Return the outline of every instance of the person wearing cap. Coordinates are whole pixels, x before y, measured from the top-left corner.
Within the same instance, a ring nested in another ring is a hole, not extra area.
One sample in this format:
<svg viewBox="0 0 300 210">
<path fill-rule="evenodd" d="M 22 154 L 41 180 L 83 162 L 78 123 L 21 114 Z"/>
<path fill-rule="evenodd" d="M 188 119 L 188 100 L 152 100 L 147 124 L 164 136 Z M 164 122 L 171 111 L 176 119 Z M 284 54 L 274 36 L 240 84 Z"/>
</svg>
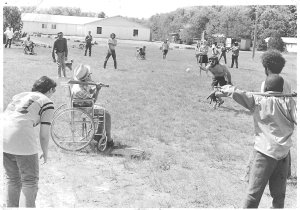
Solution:
<svg viewBox="0 0 300 210">
<path fill-rule="evenodd" d="M 219 61 L 218 57 L 214 56 L 211 56 L 209 59 L 209 65 L 208 65 L 205 67 L 200 66 L 200 68 L 206 71 L 210 71 L 213 76 L 211 85 L 213 89 L 214 88 L 218 86 L 223 86 L 227 84 L 232 84 L 231 81 L 231 74 L 225 65 L 220 64 Z M 216 103 L 214 108 L 215 108 L 217 104 L 219 106 L 224 103 L 224 100 L 220 97 L 216 97 L 217 99 L 217 103 Z"/>
<path fill-rule="evenodd" d="M 68 49 L 67 42 L 66 38 L 63 37 L 63 33 L 59 31 L 58 35 L 58 39 L 56 39 L 54 43 L 53 48 L 52 54 L 53 62 L 57 62 L 58 68 L 58 76 L 60 79 L 61 75 L 61 71 L 63 72 L 63 76 L 66 77 L 65 64 L 66 59 L 67 61 L 68 53 Z M 57 55 L 57 59 L 55 58 L 55 54 Z"/>
<path fill-rule="evenodd" d="M 3 114 L 3 122 L 2 126 L 3 130 L 3 161 L 6 183 L 5 191 L 6 197 L 6 207 L 36 207 L 35 202 L 38 190 L 39 172 L 39 159 L 42 158 L 43 158 L 45 164 L 48 159 L 48 153 L 49 133 L 54 111 L 54 106 L 51 98 L 55 92 L 56 84 L 53 80 L 46 76 L 44 76 L 34 82 L 34 83 L 31 91 L 20 93 L 12 97 L 11 101 L 8 105 Z M 43 153 L 39 157 L 39 144 Z M 39 137 L 36 136 L 36 130 L 39 126 Z"/>
<path fill-rule="evenodd" d="M 93 39 L 91 33 L 91 31 L 88 31 L 88 34 L 85 39 L 86 44 L 85 48 L 86 47 L 84 56 L 88 55 L 87 54 L 87 50 L 89 50 L 89 56 L 91 56 L 92 41 Z"/>
<path fill-rule="evenodd" d="M 110 57 L 111 56 L 112 56 L 114 63 L 114 67 L 117 71 L 117 64 L 115 48 L 117 45 L 116 35 L 113 33 L 111 33 L 110 38 L 109 38 L 107 43 L 108 45 L 108 49 L 106 57 L 104 63 L 104 69 L 106 68 L 107 62 Z"/>
<path fill-rule="evenodd" d="M 96 102 L 98 98 L 99 92 L 102 86 L 98 85 L 97 84 L 95 89 L 93 85 L 93 87 L 89 85 L 75 84 L 72 87 L 71 91 L 74 98 L 79 99 L 94 99 L 94 102 Z M 107 139 L 107 148 L 111 148 L 115 145 L 111 136 L 111 117 L 110 113 L 106 110 L 105 110 L 100 106 L 96 104 L 94 104 L 94 114 L 100 118 L 103 116 L 103 111 L 105 115 L 105 128 Z M 91 78 L 91 72 L 90 67 L 89 65 L 79 64 L 74 71 L 74 79 L 83 82 L 93 82 Z M 100 136 L 99 135 L 95 135 L 95 141 L 99 141 Z M 101 133 L 102 128 L 99 125 L 97 133 Z M 75 104 L 73 105 L 78 107 L 83 106 L 83 104 Z"/>
<path fill-rule="evenodd" d="M 238 42 L 235 42 L 233 47 L 230 49 L 232 52 L 232 57 L 231 68 L 233 68 L 235 62 L 236 65 L 236 68 L 238 68 L 238 61 L 239 51 L 239 47 Z"/>
<path fill-rule="evenodd" d="M 166 59 L 166 56 L 168 52 L 169 48 L 169 46 L 168 39 L 166 39 L 163 43 L 161 48 L 162 48 L 163 55 L 163 59 Z"/>
</svg>

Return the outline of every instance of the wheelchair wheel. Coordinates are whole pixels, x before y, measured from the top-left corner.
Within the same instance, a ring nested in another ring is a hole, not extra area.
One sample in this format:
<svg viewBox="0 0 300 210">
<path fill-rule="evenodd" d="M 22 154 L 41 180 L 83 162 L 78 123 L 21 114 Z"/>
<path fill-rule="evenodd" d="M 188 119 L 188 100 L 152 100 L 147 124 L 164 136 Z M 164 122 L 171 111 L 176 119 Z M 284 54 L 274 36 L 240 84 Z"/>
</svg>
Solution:
<svg viewBox="0 0 300 210">
<path fill-rule="evenodd" d="M 54 117 L 62 111 L 62 110 L 67 109 L 67 104 L 63 104 L 61 105 L 54 111 L 53 118 L 56 118 Z"/>
<path fill-rule="evenodd" d="M 78 151 L 84 148 L 89 145 L 92 140 L 94 136 L 95 131 L 95 127 L 94 122 L 92 118 L 89 114 L 82 110 L 73 108 L 69 108 L 57 113 L 52 122 L 51 127 L 51 135 L 54 142 L 57 146 L 65 150 L 72 151 Z"/>
</svg>

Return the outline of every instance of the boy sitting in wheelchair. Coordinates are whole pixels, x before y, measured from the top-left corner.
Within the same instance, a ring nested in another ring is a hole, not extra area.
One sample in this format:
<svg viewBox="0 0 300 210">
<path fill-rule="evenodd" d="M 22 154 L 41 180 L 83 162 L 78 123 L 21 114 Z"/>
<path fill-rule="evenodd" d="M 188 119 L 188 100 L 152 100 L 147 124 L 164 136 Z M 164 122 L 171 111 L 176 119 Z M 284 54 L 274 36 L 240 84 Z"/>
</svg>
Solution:
<svg viewBox="0 0 300 210">
<path fill-rule="evenodd" d="M 27 38 L 24 42 L 24 52 L 25 54 L 29 54 L 31 55 L 35 54 L 34 51 L 34 43 L 30 40 L 30 36 L 27 36 Z"/>
<path fill-rule="evenodd" d="M 100 134 L 105 133 L 101 130 L 103 130 L 103 125 L 105 129 L 107 140 L 107 148 L 112 148 L 114 145 L 113 139 L 111 137 L 111 117 L 109 113 L 103 108 L 98 105 L 94 104 L 97 100 L 99 92 L 101 88 L 99 84 L 91 86 L 92 85 L 78 84 L 74 84 L 72 87 L 71 92 L 74 99 L 82 99 L 84 100 L 77 102 L 79 101 L 73 103 L 73 107 L 91 107 L 93 104 L 94 112 L 94 116 L 98 118 L 100 122 L 104 120 L 104 125 L 103 124 L 99 123 L 98 128 L 96 134 Z M 74 80 L 80 81 L 83 82 L 93 82 L 91 78 L 91 74 L 90 66 L 81 64 L 74 70 Z M 94 140 L 98 142 L 100 140 L 101 136 L 99 135 L 95 135 Z M 86 100 L 85 102 L 85 99 L 93 99 L 92 101 L 90 100 Z"/>
<path fill-rule="evenodd" d="M 146 59 L 145 54 L 146 56 L 146 51 L 145 53 L 146 49 L 146 46 L 142 46 L 144 47 L 138 49 L 138 56 L 142 59 Z"/>
</svg>

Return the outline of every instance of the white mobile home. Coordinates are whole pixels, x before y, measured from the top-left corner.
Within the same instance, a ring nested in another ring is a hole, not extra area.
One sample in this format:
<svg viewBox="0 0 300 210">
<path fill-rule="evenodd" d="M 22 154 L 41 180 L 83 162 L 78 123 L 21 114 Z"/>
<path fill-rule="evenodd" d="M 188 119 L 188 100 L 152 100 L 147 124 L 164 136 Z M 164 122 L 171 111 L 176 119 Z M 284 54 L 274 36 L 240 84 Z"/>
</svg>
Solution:
<svg viewBox="0 0 300 210">
<path fill-rule="evenodd" d="M 24 13 L 22 15 L 23 27 L 22 31 L 29 33 L 56 34 L 61 31 L 64 35 L 77 36 L 86 36 L 89 30 L 94 38 L 107 38 L 111 33 L 115 33 L 118 39 L 139 40 L 150 41 L 150 28 L 118 16 L 114 17 L 106 18 L 80 17 L 74 16 L 50 15 L 46 14 Z"/>
</svg>

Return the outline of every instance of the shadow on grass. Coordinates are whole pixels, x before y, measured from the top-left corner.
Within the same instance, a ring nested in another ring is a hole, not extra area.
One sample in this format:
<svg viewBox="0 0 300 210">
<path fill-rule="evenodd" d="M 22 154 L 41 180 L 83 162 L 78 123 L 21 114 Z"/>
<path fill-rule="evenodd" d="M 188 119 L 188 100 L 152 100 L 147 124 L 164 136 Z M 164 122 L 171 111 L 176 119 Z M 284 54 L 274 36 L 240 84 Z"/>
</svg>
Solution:
<svg viewBox="0 0 300 210">
<path fill-rule="evenodd" d="M 250 111 L 246 110 L 238 110 L 231 108 L 223 106 L 218 107 L 220 110 L 220 108 L 224 109 L 228 111 L 235 112 L 235 116 L 242 114 L 247 114 L 245 115 L 251 116 L 252 115 Z"/>
</svg>

